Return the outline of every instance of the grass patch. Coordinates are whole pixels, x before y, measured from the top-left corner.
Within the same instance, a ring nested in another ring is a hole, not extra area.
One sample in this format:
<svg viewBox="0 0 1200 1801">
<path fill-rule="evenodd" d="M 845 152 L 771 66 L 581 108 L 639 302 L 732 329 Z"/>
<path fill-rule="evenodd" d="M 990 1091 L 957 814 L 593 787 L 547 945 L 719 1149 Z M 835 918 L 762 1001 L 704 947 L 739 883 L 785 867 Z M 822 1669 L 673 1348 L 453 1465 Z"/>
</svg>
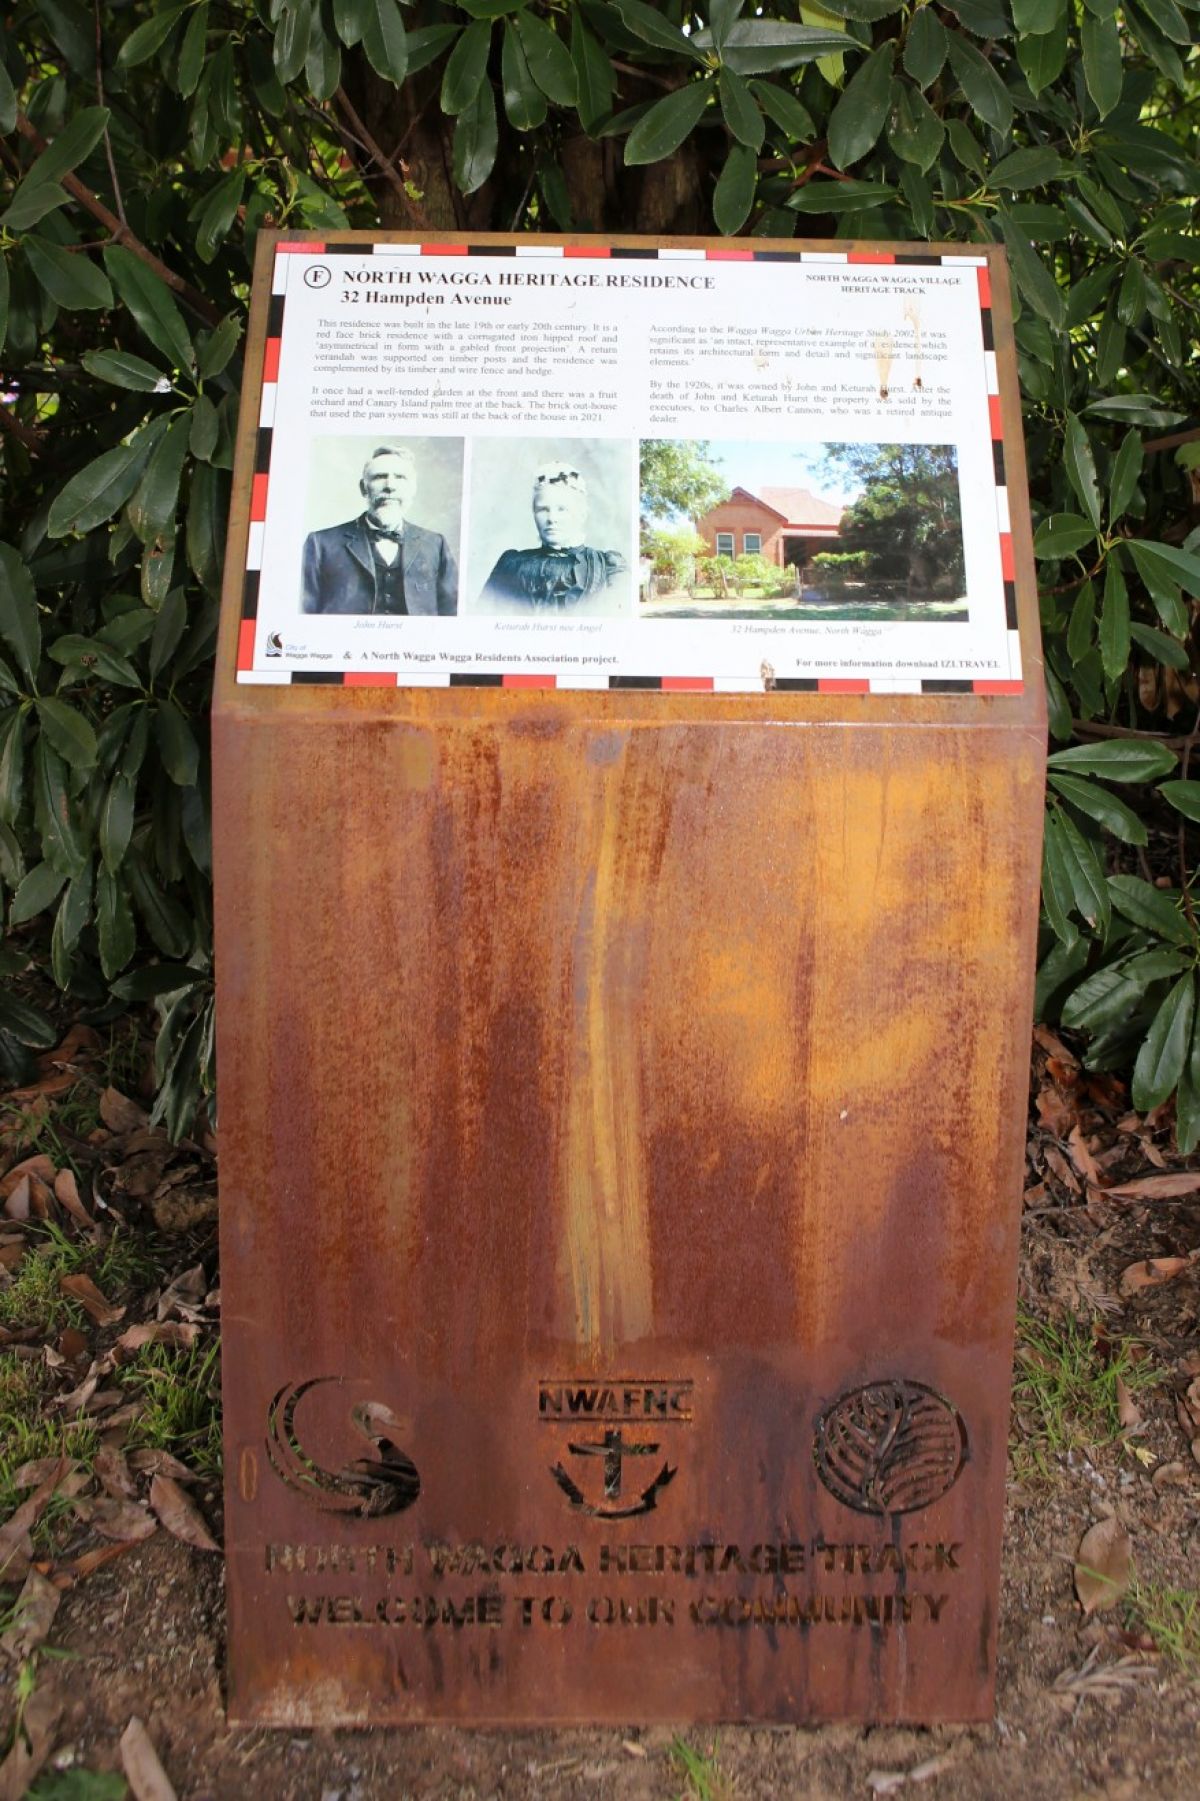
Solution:
<svg viewBox="0 0 1200 1801">
<path fill-rule="evenodd" d="M 30 1248 L 14 1272 L 10 1284 L 0 1292 L 0 1323 L 13 1328 L 47 1333 L 62 1325 L 86 1325 L 86 1315 L 78 1303 L 60 1291 L 60 1278 L 85 1273 L 110 1302 L 154 1277 L 157 1267 L 154 1260 L 130 1233 L 117 1229 L 102 1245 L 70 1238 L 57 1225 L 48 1222 L 29 1226 Z"/>
<path fill-rule="evenodd" d="M 693 1745 L 678 1735 L 673 1741 L 668 1754 L 674 1774 L 684 1781 L 680 1801 L 723 1801 L 729 1791 L 718 1765 L 716 1740 L 706 1752 Z"/>
<path fill-rule="evenodd" d="M 1157 1650 L 1175 1664 L 1193 1674 L 1200 1673 L 1200 1590 L 1176 1588 L 1135 1580 L 1126 1602 L 1129 1621 L 1151 1638 Z"/>
<path fill-rule="evenodd" d="M 1013 1457 L 1015 1473 L 1020 1481 L 1049 1480 L 1054 1474 L 1053 1465 L 1073 1450 L 1090 1450 L 1120 1437 L 1118 1380 L 1131 1394 L 1154 1385 L 1160 1378 L 1148 1361 L 1139 1360 L 1135 1339 L 1097 1341 L 1090 1323 L 1071 1317 L 1059 1323 L 1041 1320 L 1023 1310 L 1018 1314 L 1016 1368 L 1013 1397 L 1017 1428 Z"/>
<path fill-rule="evenodd" d="M 118 1372 L 118 1379 L 141 1405 L 141 1412 L 130 1428 L 128 1449 L 151 1448 L 170 1451 L 199 1475 L 218 1477 L 222 1469 L 219 1379 L 219 1344 L 180 1350 L 160 1345 L 145 1346 Z"/>
<path fill-rule="evenodd" d="M 40 1458 L 64 1456 L 89 1469 L 100 1444 L 96 1422 L 47 1416 L 44 1411 L 50 1385 L 40 1364 L 11 1353 L 0 1353 L 0 1519 L 9 1517 L 26 1497 L 26 1492 L 16 1488 L 13 1478 L 23 1464 Z M 69 1498 L 55 1494 L 32 1532 L 35 1547 L 46 1548 L 55 1542 L 59 1528 L 71 1519 Z"/>
</svg>

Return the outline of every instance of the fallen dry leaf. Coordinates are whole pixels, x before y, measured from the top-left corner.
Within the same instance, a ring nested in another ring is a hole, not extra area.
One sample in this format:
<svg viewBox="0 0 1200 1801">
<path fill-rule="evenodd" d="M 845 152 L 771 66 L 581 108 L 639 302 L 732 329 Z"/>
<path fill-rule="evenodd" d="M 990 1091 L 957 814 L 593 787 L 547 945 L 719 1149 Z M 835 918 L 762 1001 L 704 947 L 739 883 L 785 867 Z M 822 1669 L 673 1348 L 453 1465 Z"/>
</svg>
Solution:
<svg viewBox="0 0 1200 1801">
<path fill-rule="evenodd" d="M 117 1322 L 125 1315 L 125 1308 L 112 1305 L 104 1296 L 91 1278 L 83 1274 L 59 1277 L 59 1287 L 62 1293 L 79 1302 L 96 1324 L 103 1327 Z"/>
<path fill-rule="evenodd" d="M 25 1579 L 32 1554 L 30 1534 L 45 1507 L 72 1467 L 68 1459 L 60 1456 L 27 1500 L 20 1505 L 0 1529 L 0 1580 L 8 1584 Z"/>
<path fill-rule="evenodd" d="M 11 1478 L 13 1487 L 21 1492 L 38 1487 L 59 1471 L 63 1463 L 62 1455 L 52 1455 L 28 1461 L 18 1467 Z M 63 1476 L 77 1467 L 72 1463 L 67 1463 Z"/>
<path fill-rule="evenodd" d="M 1162 1199 L 1179 1197 L 1200 1191 L 1200 1172 L 1179 1172 L 1172 1174 L 1152 1176 L 1107 1188 L 1105 1192 L 1112 1197 L 1126 1199 Z"/>
<path fill-rule="evenodd" d="M 103 1092 L 99 1104 L 100 1116 L 104 1123 L 112 1132 L 120 1134 L 130 1133 L 146 1126 L 148 1117 L 144 1110 L 115 1088 L 110 1086 Z"/>
<path fill-rule="evenodd" d="M 1077 1551 L 1074 1572 L 1075 1589 L 1085 1615 L 1105 1610 L 1115 1604 L 1125 1593 L 1131 1580 L 1131 1547 L 1128 1533 L 1121 1521 L 1114 1516 L 1099 1521 L 1084 1534 Z"/>
<path fill-rule="evenodd" d="M 72 1219 L 87 1230 L 91 1231 L 95 1229 L 95 1222 L 84 1206 L 80 1197 L 76 1178 L 72 1170 L 64 1168 L 58 1171 L 53 1182 L 53 1191 L 55 1198 Z"/>
<path fill-rule="evenodd" d="M 139 1542 L 153 1535 L 157 1529 L 157 1522 L 144 1507 L 132 1501 L 109 1495 L 92 1502 L 89 1512 L 89 1523 L 105 1537 L 125 1543 Z"/>
<path fill-rule="evenodd" d="M 30 1569 L 13 1609 L 12 1622 L 0 1637 L 0 1654 L 17 1664 L 23 1662 L 47 1637 L 61 1598 L 58 1589 L 35 1569 Z"/>
<path fill-rule="evenodd" d="M 162 1292 L 157 1302 L 156 1313 L 158 1321 L 165 1321 L 174 1313 L 186 1320 L 198 1320 L 203 1312 L 202 1304 L 208 1287 L 202 1264 L 197 1264 L 175 1278 Z"/>
<path fill-rule="evenodd" d="M 163 1474 L 177 1482 L 188 1483 L 196 1481 L 198 1477 L 168 1451 L 155 1448 L 145 1448 L 130 1453 L 128 1461 L 131 1468 L 140 1474 Z"/>
<path fill-rule="evenodd" d="M 1078 1195 L 1081 1191 L 1081 1185 L 1069 1162 L 1054 1145 L 1047 1145 L 1044 1150 L 1044 1159 L 1048 1167 L 1064 1186 L 1073 1194 Z"/>
<path fill-rule="evenodd" d="M 1064 1065 L 1077 1069 L 1078 1065 L 1077 1061 L 1061 1039 L 1048 1027 L 1042 1023 L 1034 1027 L 1033 1035 L 1034 1041 L 1051 1056 L 1060 1060 Z"/>
<path fill-rule="evenodd" d="M 123 1769 L 136 1801 L 177 1801 L 176 1792 L 170 1782 L 141 1720 L 135 1715 L 130 1720 L 120 1740 L 120 1747 Z"/>
<path fill-rule="evenodd" d="M 24 1176 L 34 1177 L 47 1185 L 53 1186 L 57 1171 L 51 1159 L 44 1154 L 40 1153 L 29 1156 L 10 1166 L 0 1180 L 0 1195 L 6 1198 Z"/>
<path fill-rule="evenodd" d="M 25 1175 L 21 1177 L 4 1200 L 4 1211 L 7 1217 L 19 1223 L 27 1222 L 31 1216 L 31 1184 L 29 1176 Z"/>
<path fill-rule="evenodd" d="M 22 1727 L 0 1769 L 0 1801 L 24 1801 L 33 1782 L 53 1750 L 62 1708 L 45 1687 L 36 1687 L 22 1714 Z"/>
<path fill-rule="evenodd" d="M 66 1327 L 60 1335 L 57 1348 L 65 1363 L 77 1363 L 88 1353 L 88 1338 L 76 1327 Z"/>
<path fill-rule="evenodd" d="M 198 1325 L 179 1321 L 161 1321 L 130 1326 L 116 1341 L 116 1348 L 123 1352 L 132 1353 L 149 1344 L 163 1344 L 180 1348 L 190 1348 L 197 1340 L 200 1329 Z"/>
<path fill-rule="evenodd" d="M 219 1552 L 219 1546 L 215 1543 L 197 1507 L 178 1484 L 168 1475 L 156 1473 L 151 1482 L 150 1505 L 163 1525 L 173 1536 L 199 1550 Z"/>
<path fill-rule="evenodd" d="M 1129 1266 L 1121 1273 L 1119 1291 L 1122 1296 L 1127 1298 L 1140 1291 L 1169 1282 L 1189 1267 L 1190 1259 L 1186 1257 L 1164 1257 L 1144 1260 Z"/>
<path fill-rule="evenodd" d="M 1131 1395 L 1128 1387 L 1121 1376 L 1117 1374 L 1115 1378 L 1115 1386 L 1119 1424 L 1124 1428 L 1131 1429 L 1142 1424 L 1142 1415 Z"/>
<path fill-rule="evenodd" d="M 1072 1163 L 1087 1182 L 1095 1186 L 1103 1186 L 1103 1173 L 1086 1143 L 1079 1126 L 1075 1125 L 1071 1130 L 1068 1137 L 1068 1148 Z"/>
<path fill-rule="evenodd" d="M 1178 1460 L 1160 1464 L 1151 1477 L 1152 1487 L 1157 1491 L 1167 1487 L 1185 1487 L 1190 1484 L 1191 1478 L 1185 1465 Z"/>
<path fill-rule="evenodd" d="M 96 1475 L 107 1493 L 119 1499 L 134 1500 L 137 1494 L 137 1486 L 125 1457 L 120 1450 L 107 1446 L 100 1449 L 94 1457 L 93 1466 Z"/>
</svg>

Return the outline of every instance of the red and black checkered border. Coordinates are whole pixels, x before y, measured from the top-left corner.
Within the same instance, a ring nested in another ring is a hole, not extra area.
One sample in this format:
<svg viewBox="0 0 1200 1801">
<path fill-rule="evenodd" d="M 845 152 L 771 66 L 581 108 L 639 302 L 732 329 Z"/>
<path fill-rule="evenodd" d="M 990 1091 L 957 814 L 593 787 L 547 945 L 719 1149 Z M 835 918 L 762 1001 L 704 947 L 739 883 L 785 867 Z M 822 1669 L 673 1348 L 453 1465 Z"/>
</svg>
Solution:
<svg viewBox="0 0 1200 1801">
<path fill-rule="evenodd" d="M 1008 511 L 1001 400 L 995 375 L 995 348 L 989 267 L 976 263 L 983 348 L 989 370 L 989 408 L 1007 631 L 1018 633 L 1014 551 Z M 821 252 L 732 247 L 704 248 L 701 260 L 750 262 L 904 266 L 952 266 L 964 259 L 956 254 L 867 251 Z M 238 673 L 253 671 L 261 569 L 247 565 L 244 577 L 236 666 Z M 557 676 L 509 673 L 449 674 L 442 680 L 419 684 L 430 686 L 557 690 Z M 252 479 L 250 526 L 265 524 L 274 425 L 263 425 L 260 410 Z M 868 679 L 778 678 L 771 691 L 846 695 L 895 692 L 894 682 L 882 687 Z M 280 684 L 398 688 L 400 679 L 394 672 L 291 672 L 280 676 Z M 607 689 L 667 692 L 714 692 L 714 677 L 609 676 Z M 969 694 L 995 696 L 1022 694 L 1023 680 L 950 680 L 920 680 L 920 695 Z M 286 294 L 271 293 L 261 375 L 263 391 L 277 382 Z M 658 246 L 567 246 L 561 247 L 563 257 L 674 261 L 691 259 L 664 256 Z M 279 243 L 276 252 L 300 255 L 362 255 L 369 247 L 358 242 L 333 239 Z M 516 245 L 424 243 L 419 246 L 421 256 L 517 256 Z M 553 247 L 530 245 L 532 251 L 548 252 Z"/>
</svg>

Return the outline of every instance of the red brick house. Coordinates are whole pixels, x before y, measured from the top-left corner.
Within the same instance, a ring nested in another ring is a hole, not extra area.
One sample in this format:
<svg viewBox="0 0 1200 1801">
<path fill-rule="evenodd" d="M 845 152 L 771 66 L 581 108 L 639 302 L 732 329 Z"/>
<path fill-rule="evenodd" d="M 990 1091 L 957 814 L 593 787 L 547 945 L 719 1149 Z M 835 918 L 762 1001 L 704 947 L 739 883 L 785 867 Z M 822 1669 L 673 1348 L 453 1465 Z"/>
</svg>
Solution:
<svg viewBox="0 0 1200 1801">
<path fill-rule="evenodd" d="M 697 533 L 704 538 L 712 555 L 736 556 L 759 553 L 780 568 L 790 566 L 803 567 L 819 550 L 835 548 L 843 509 L 813 495 L 808 489 L 793 487 L 764 487 L 757 495 L 738 485 L 726 500 L 695 521 Z"/>
</svg>

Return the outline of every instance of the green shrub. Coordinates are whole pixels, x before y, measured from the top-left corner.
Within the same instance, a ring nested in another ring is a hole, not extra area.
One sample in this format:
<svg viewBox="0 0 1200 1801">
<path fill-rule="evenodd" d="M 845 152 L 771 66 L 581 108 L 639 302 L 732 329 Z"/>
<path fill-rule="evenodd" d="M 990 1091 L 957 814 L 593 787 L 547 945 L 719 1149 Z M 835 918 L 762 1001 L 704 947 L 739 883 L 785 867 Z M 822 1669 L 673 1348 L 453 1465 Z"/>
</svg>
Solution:
<svg viewBox="0 0 1200 1801">
<path fill-rule="evenodd" d="M 2 451 L 5 477 L 0 532 L 0 875 L 20 937 L 8 974 L 35 958 L 77 1008 L 104 1014 L 144 997 L 160 1003 L 160 1114 L 178 1131 L 211 1075 L 211 982 L 206 711 L 251 252 L 261 226 L 694 231 L 1004 243 L 1012 269 L 1053 735 L 1069 758 L 1055 762 L 1047 841 L 1044 1002 L 1092 1037 L 1095 1060 L 1133 1063 L 1139 1107 L 1180 1090 L 1180 1143 L 1200 1140 L 1200 1046 L 1193 1037 L 1199 940 L 1192 897 L 1200 787 L 1163 739 L 1189 740 L 1197 696 L 1193 618 L 1200 582 L 1195 495 L 1172 440 L 1199 415 L 1195 0 L 947 0 L 828 0 L 805 26 L 792 7 L 621 0 L 277 1 L 119 6 L 115 0 L 18 0 L 0 37 Z M 47 1019 L 13 994 L 0 1001 L 1 1050 L 50 1042 Z M 1150 825 L 1180 839 L 1169 891 L 1139 861 Z"/>
</svg>

